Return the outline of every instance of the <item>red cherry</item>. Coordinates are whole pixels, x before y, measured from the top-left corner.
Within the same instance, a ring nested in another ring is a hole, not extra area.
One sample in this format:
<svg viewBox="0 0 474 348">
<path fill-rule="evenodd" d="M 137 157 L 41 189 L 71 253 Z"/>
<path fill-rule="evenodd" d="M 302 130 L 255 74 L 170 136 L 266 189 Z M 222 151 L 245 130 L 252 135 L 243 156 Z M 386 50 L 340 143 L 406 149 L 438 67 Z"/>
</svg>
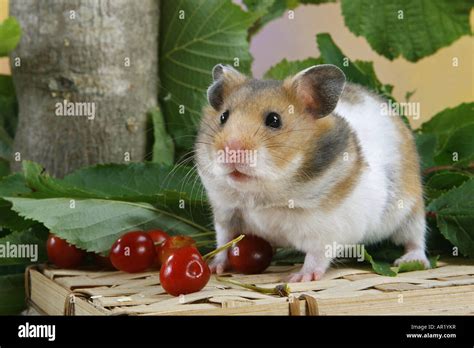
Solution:
<svg viewBox="0 0 474 348">
<path fill-rule="evenodd" d="M 174 296 L 178 296 L 182 294 L 187 294 L 199 291 L 207 284 L 210 278 L 211 274 L 209 267 L 200 254 L 196 247 L 192 246 L 186 246 L 175 250 L 171 255 L 170 255 L 161 268 L 160 273 L 160 280 L 161 284 L 167 293 Z"/>
<path fill-rule="evenodd" d="M 270 264 L 273 256 L 273 250 L 270 244 L 265 240 L 259 237 L 251 235 L 246 235 L 244 238 L 228 250 L 229 261 L 231 268 L 240 273 L 247 274 L 255 274 L 263 272 Z"/>
<path fill-rule="evenodd" d="M 50 234 L 46 242 L 48 258 L 50 262 L 61 268 L 74 268 L 79 266 L 83 260 L 86 254 L 86 252 L 77 248 L 66 241 L 58 237 L 53 234 Z"/>
<path fill-rule="evenodd" d="M 156 253 L 155 261 L 154 265 L 158 268 L 160 268 L 161 264 L 161 258 L 160 260 L 161 250 L 164 243 L 170 237 L 166 232 L 156 229 L 158 230 L 153 230 L 147 231 L 147 232 L 152 239 L 155 245 L 155 255 Z"/>
<path fill-rule="evenodd" d="M 138 231 L 128 232 L 116 241 L 112 246 L 109 257 L 114 267 L 119 270 L 131 273 L 135 273 L 144 271 L 153 265 L 155 258 L 155 250 L 153 241 L 149 235 L 146 232 Z"/>
<path fill-rule="evenodd" d="M 163 244 L 161 248 L 160 260 L 162 265 L 164 264 L 167 259 L 175 250 L 188 246 L 196 246 L 196 244 L 194 240 L 190 237 L 186 236 L 172 236 L 166 240 Z"/>
</svg>

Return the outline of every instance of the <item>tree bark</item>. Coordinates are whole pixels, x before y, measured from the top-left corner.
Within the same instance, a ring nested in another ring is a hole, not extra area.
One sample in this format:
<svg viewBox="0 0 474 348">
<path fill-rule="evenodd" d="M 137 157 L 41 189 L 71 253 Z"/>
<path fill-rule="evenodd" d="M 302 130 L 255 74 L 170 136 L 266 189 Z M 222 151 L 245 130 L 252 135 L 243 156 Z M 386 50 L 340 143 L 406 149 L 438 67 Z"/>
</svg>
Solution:
<svg viewBox="0 0 474 348">
<path fill-rule="evenodd" d="M 158 36 L 159 0 L 58 0 L 50 1 L 22 0 L 11 2 L 10 15 L 17 17 L 21 25 L 23 34 L 20 44 L 11 56 L 12 73 L 19 105 L 19 121 L 13 149 L 16 156 L 13 167 L 18 170 L 20 166 L 19 158 L 33 160 L 43 165 L 50 174 L 60 177 L 77 168 L 97 163 L 139 161 L 145 157 L 146 123 L 146 110 L 157 105 L 158 85 Z M 74 105 L 73 116 L 64 116 L 57 104 Z M 95 107 L 95 117 L 90 116 Z M 88 117 L 83 113 L 88 108 Z"/>
</svg>

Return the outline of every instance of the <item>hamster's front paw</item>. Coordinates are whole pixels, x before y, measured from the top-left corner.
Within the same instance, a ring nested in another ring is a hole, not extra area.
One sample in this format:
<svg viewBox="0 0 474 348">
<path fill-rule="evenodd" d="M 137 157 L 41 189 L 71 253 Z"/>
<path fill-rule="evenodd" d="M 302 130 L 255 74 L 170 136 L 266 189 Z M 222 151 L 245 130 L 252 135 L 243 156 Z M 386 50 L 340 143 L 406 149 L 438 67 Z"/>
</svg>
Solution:
<svg viewBox="0 0 474 348">
<path fill-rule="evenodd" d="M 212 273 L 221 274 L 225 272 L 229 267 L 229 265 L 227 257 L 219 257 L 219 255 L 218 255 L 210 262 L 209 267 Z"/>
<path fill-rule="evenodd" d="M 322 270 L 313 270 L 315 271 L 306 272 L 302 271 L 290 274 L 286 279 L 286 282 L 290 283 L 301 282 L 306 282 L 320 280 L 326 271 Z"/>
<path fill-rule="evenodd" d="M 430 262 L 429 261 L 425 254 L 424 250 L 420 249 L 417 249 L 410 251 L 405 254 L 401 257 L 397 259 L 394 263 L 395 266 L 398 266 L 403 263 L 419 261 L 420 262 L 424 265 L 425 269 L 427 269 L 431 268 Z"/>
<path fill-rule="evenodd" d="M 300 271 L 295 273 L 290 274 L 285 280 L 290 283 L 295 282 L 303 282 L 316 281 L 321 279 L 325 273 L 329 266 L 330 260 L 324 256 L 324 253 L 316 253 L 312 254 L 308 253 L 306 255 L 304 264 Z"/>
</svg>

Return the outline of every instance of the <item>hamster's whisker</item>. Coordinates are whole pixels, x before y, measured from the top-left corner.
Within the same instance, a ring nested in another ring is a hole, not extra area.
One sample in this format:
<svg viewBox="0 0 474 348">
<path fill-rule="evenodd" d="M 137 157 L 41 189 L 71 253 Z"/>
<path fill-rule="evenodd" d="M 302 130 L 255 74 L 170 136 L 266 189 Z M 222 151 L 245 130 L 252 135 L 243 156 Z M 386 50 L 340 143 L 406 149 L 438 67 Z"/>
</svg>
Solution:
<svg viewBox="0 0 474 348">
<path fill-rule="evenodd" d="M 199 141 L 194 142 L 197 144 L 203 144 L 212 146 L 213 144 L 209 142 Z"/>
<path fill-rule="evenodd" d="M 255 133 L 254 132 L 253 137 L 255 137 L 258 133 L 262 127 L 261 124 L 257 129 Z"/>
<path fill-rule="evenodd" d="M 214 128 L 212 125 L 207 122 L 205 121 L 207 120 L 202 119 L 201 123 L 209 128 L 214 134 L 218 132 L 218 129 Z"/>
<path fill-rule="evenodd" d="M 194 148 L 181 156 L 173 167 L 172 169 L 166 176 L 163 180 L 163 187 L 165 187 L 165 183 L 169 177 L 170 180 L 175 173 L 180 167 L 184 167 L 188 162 L 194 159 L 194 155 L 191 155 L 195 152 Z"/>
</svg>

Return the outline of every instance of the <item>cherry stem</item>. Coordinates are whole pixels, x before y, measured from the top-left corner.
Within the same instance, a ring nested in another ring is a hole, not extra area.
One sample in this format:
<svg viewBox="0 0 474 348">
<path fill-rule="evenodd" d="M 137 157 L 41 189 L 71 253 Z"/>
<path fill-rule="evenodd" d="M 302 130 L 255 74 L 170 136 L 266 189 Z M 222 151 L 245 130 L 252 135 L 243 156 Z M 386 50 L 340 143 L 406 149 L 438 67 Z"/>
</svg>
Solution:
<svg viewBox="0 0 474 348">
<path fill-rule="evenodd" d="M 285 283 L 278 285 L 273 288 L 265 288 L 257 286 L 253 284 L 242 283 L 238 281 L 230 279 L 226 279 L 218 276 L 214 277 L 220 282 L 227 283 L 235 285 L 251 290 L 261 293 L 273 295 L 277 295 L 281 297 L 288 297 L 291 292 L 289 285 Z"/>
<path fill-rule="evenodd" d="M 244 238 L 246 236 L 244 235 L 243 234 L 238 237 L 225 244 L 218 248 L 214 250 L 203 256 L 203 260 L 207 262 L 217 254 L 227 249 Z"/>
</svg>

